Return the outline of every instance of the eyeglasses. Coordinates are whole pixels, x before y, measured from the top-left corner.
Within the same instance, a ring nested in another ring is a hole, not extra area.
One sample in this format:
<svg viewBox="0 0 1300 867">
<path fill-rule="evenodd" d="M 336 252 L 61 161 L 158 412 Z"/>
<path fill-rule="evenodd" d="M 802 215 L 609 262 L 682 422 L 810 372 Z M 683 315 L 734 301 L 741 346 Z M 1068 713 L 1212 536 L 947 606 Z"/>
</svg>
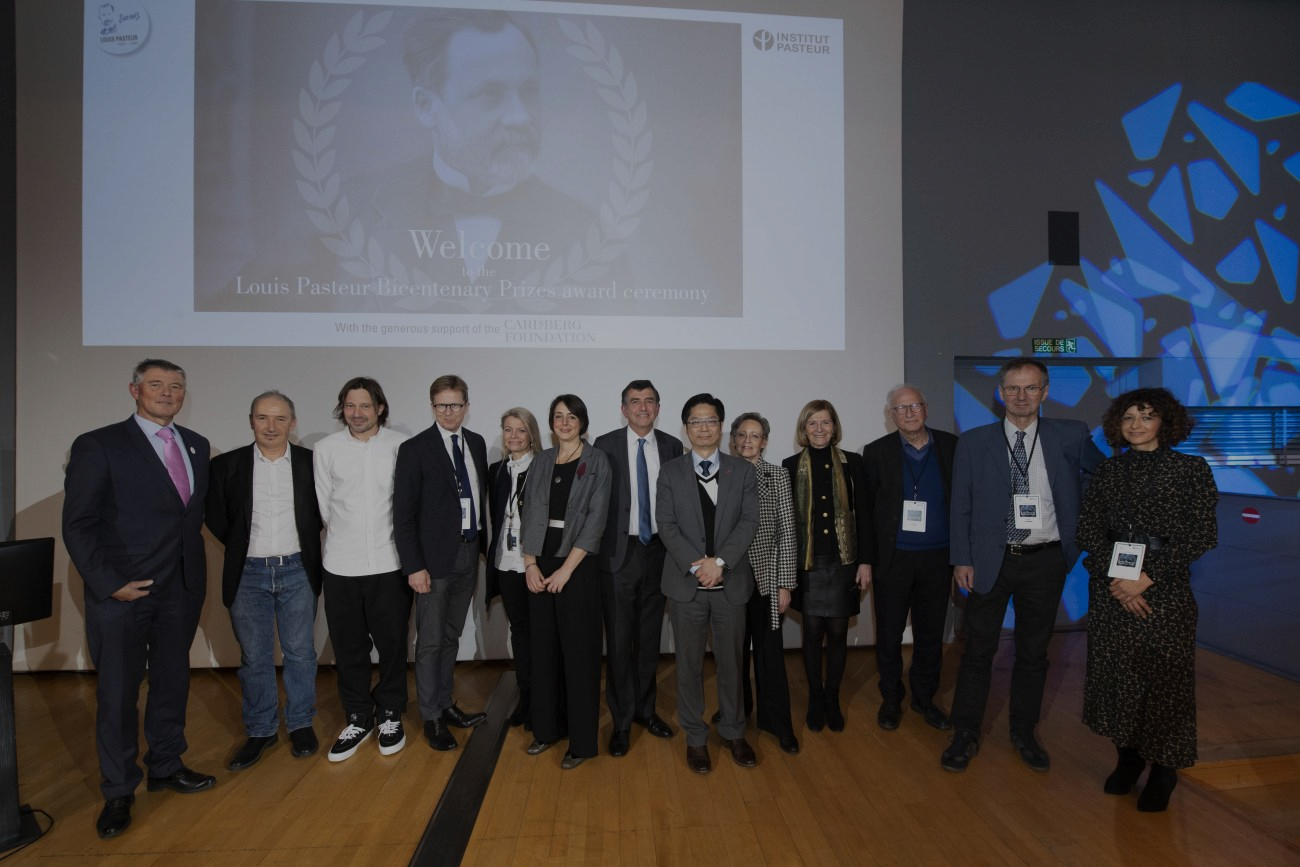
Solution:
<svg viewBox="0 0 1300 867">
<path fill-rule="evenodd" d="M 760 442 L 765 438 L 763 434 L 758 432 L 753 432 L 749 433 L 738 433 L 733 436 L 733 439 L 737 441 L 753 441 Z"/>
<path fill-rule="evenodd" d="M 718 427 L 720 424 L 720 420 L 716 418 L 692 418 L 685 423 L 693 429 L 709 429 Z"/>
<path fill-rule="evenodd" d="M 913 403 L 909 404 L 896 405 L 889 408 L 895 415 L 902 416 L 908 413 L 919 413 L 928 405 L 925 403 Z"/>
<path fill-rule="evenodd" d="M 1023 386 L 1008 386 L 1004 385 L 1000 387 L 1003 394 L 1007 396 L 1016 397 L 1020 395 L 1022 391 L 1027 397 L 1034 397 L 1043 390 L 1043 386 L 1037 385 Z"/>
<path fill-rule="evenodd" d="M 440 404 L 433 404 L 433 409 L 437 412 L 443 414 L 453 414 L 462 410 L 466 405 L 462 403 L 442 403 Z"/>
</svg>

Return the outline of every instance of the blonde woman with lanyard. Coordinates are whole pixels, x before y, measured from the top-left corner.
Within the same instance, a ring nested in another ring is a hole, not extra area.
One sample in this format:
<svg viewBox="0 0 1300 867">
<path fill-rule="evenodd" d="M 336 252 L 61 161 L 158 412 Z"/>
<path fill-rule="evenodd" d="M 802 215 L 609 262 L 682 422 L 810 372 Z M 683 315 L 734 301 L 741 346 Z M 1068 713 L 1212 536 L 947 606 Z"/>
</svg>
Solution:
<svg viewBox="0 0 1300 867">
<path fill-rule="evenodd" d="M 534 739 L 528 754 L 539 755 L 567 734 L 569 746 L 560 765 L 568 770 L 597 755 L 602 645 L 602 611 L 597 561 L 586 555 L 599 550 L 606 520 L 611 478 L 607 456 L 583 440 L 590 424 L 585 403 L 576 395 L 564 394 L 553 399 L 549 413 L 556 446 L 534 457 L 523 507 L 522 539 L 533 650 L 533 708 Z"/>
<path fill-rule="evenodd" d="M 808 402 L 799 415 L 795 441 L 804 449 L 782 461 L 793 488 L 799 552 L 798 588 L 790 604 L 803 616 L 803 655 L 810 693 L 806 723 L 814 733 L 828 725 L 832 731 L 842 731 L 845 723 L 838 695 L 846 664 L 848 621 L 860 612 L 861 594 L 870 585 L 874 543 L 870 501 L 866 496 L 861 455 L 840 450 L 841 424 L 832 403 L 819 399 Z M 822 677 L 822 643 L 826 644 L 826 675 Z"/>
<path fill-rule="evenodd" d="M 500 593 L 509 625 L 519 699 L 509 719 L 510 725 L 531 728 L 532 659 L 525 569 L 520 541 L 521 527 L 520 506 L 527 476 L 533 458 L 542 448 L 537 421 L 530 411 L 519 406 L 506 410 L 501 417 L 502 446 L 505 456 L 489 467 L 487 488 L 493 533 L 488 551 L 486 605 Z"/>
</svg>

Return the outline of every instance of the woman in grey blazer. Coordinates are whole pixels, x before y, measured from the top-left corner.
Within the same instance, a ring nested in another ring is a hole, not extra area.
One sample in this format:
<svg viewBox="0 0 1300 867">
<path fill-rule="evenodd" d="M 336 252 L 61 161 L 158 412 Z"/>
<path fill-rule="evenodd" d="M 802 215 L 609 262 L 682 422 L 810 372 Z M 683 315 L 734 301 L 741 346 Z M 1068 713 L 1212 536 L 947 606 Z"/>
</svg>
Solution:
<svg viewBox="0 0 1300 867">
<path fill-rule="evenodd" d="M 567 734 L 570 746 L 562 761 L 563 769 L 571 769 L 597 754 L 602 615 L 598 563 L 587 555 L 599 550 L 606 519 L 611 477 L 607 456 L 584 441 L 589 423 L 586 405 L 577 395 L 565 394 L 553 399 L 548 416 L 557 446 L 542 452 L 533 461 L 522 507 L 522 545 L 529 604 L 533 658 L 533 723 L 535 739 L 527 752 L 538 755 Z"/>
</svg>

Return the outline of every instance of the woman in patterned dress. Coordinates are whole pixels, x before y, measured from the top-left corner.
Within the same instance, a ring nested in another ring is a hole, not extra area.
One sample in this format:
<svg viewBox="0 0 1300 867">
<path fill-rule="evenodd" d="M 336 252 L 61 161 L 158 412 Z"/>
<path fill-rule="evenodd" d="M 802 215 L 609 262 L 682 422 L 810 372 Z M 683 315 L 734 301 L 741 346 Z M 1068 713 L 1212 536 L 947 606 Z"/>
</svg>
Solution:
<svg viewBox="0 0 1300 867">
<path fill-rule="evenodd" d="M 1103 433 L 1111 447 L 1128 449 L 1100 465 L 1086 492 L 1076 535 L 1090 577 L 1088 650 L 1083 719 L 1091 730 L 1114 741 L 1119 762 L 1104 784 L 1105 793 L 1123 795 L 1131 790 L 1149 762 L 1150 774 L 1137 803 L 1141 812 L 1163 812 L 1177 781 L 1176 769 L 1191 767 L 1197 759 L 1194 658 L 1198 608 L 1190 587 L 1190 564 L 1217 544 L 1217 489 L 1205 459 L 1171 450 L 1189 436 L 1193 424 L 1184 408 L 1166 388 L 1143 388 L 1117 396 L 1103 417 Z M 1145 545 L 1138 578 L 1112 577 L 1112 553 L 1117 542 Z"/>
</svg>

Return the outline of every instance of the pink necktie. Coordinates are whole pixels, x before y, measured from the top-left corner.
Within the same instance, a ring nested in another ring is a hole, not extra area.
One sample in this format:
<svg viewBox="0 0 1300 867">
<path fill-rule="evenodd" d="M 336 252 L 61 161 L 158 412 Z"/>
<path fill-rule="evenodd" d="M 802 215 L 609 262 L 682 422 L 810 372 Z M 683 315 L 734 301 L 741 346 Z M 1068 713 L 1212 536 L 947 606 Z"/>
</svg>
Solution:
<svg viewBox="0 0 1300 867">
<path fill-rule="evenodd" d="M 175 439 L 175 433 L 169 428 L 161 428 L 156 435 L 164 440 L 164 461 L 170 477 L 183 503 L 188 504 L 191 494 L 189 479 L 185 463 Z"/>
</svg>

